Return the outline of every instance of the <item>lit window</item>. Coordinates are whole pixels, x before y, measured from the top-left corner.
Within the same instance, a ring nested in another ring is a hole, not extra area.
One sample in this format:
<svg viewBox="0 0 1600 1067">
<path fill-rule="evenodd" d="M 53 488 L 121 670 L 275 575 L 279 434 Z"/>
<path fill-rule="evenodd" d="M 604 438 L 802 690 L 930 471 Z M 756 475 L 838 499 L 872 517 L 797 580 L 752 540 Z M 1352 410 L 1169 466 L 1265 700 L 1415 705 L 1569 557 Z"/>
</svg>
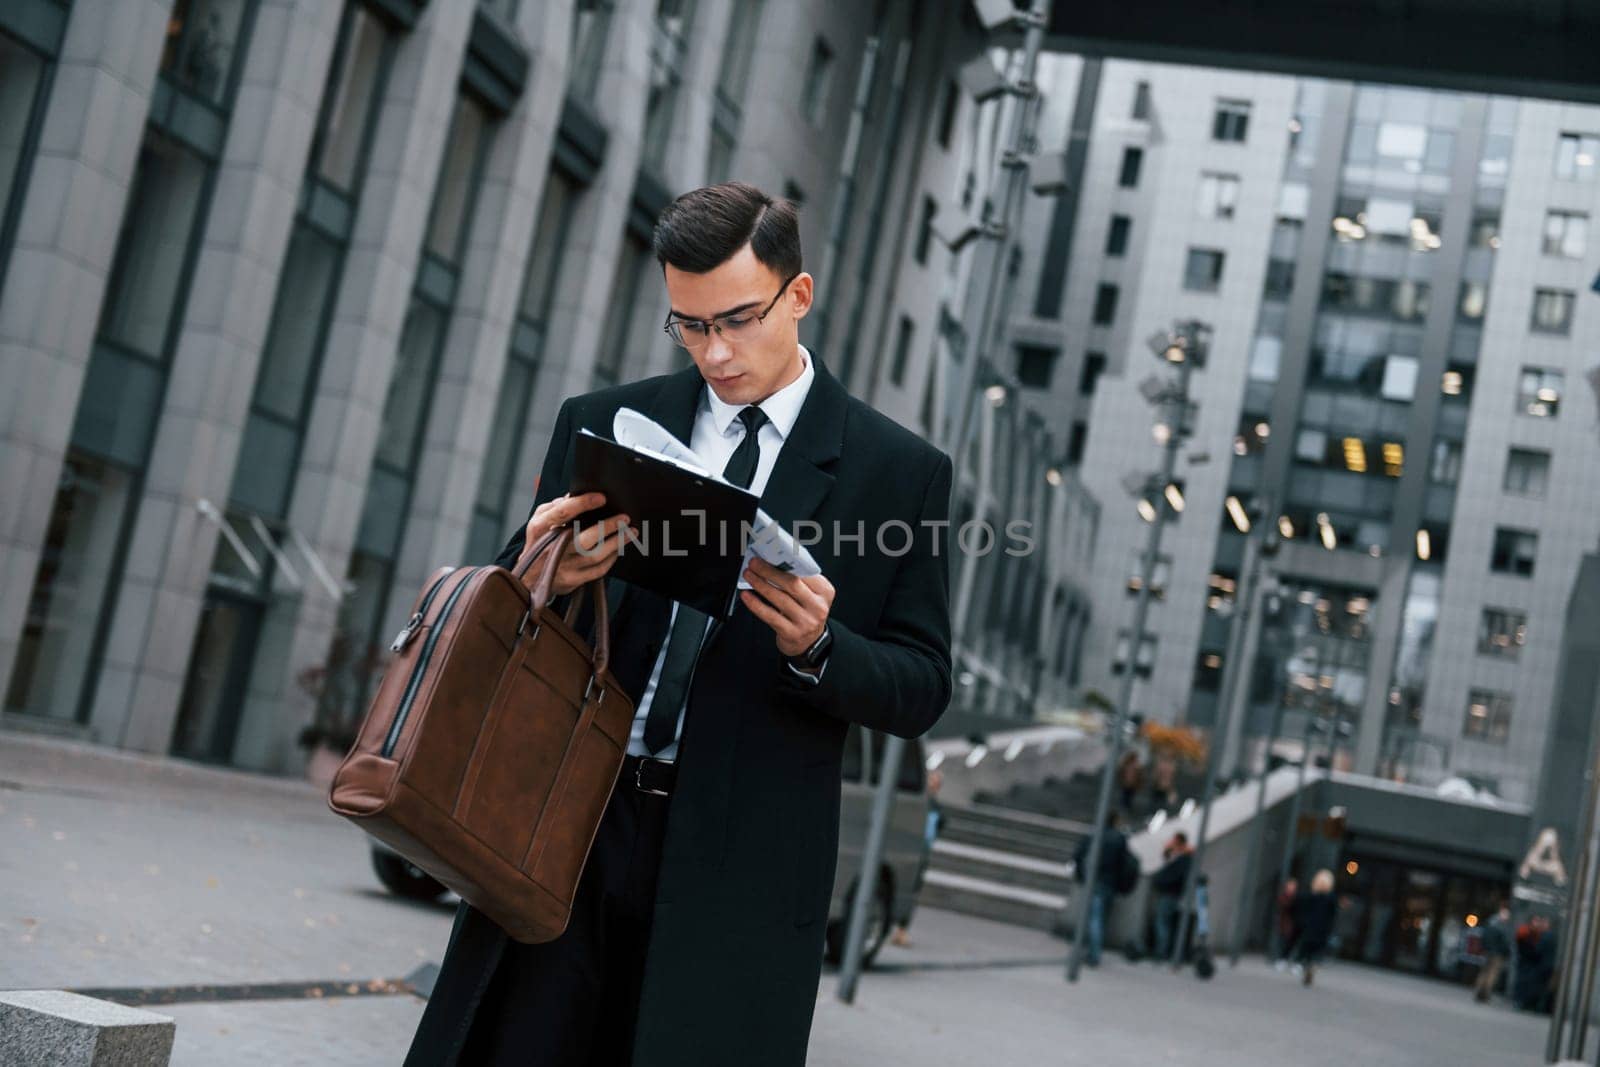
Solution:
<svg viewBox="0 0 1600 1067">
<path fill-rule="evenodd" d="M 1561 371 L 1544 368 L 1524 367 L 1520 375 L 1517 402 L 1517 412 L 1539 417 L 1555 417 L 1558 413 L 1565 378 Z"/>
<path fill-rule="evenodd" d="M 1600 134 L 1589 134 L 1565 132 L 1559 136 L 1555 166 L 1556 177 L 1561 179 L 1592 182 L 1600 172 Z"/>
<path fill-rule="evenodd" d="M 1463 737 L 1502 745 L 1507 742 L 1512 711 L 1512 698 L 1510 694 L 1490 690 L 1473 688 L 1469 693 L 1468 702 L 1463 728 Z"/>
<path fill-rule="evenodd" d="M 1496 608 L 1484 608 L 1481 615 L 1477 649 L 1480 654 L 1501 658 L 1516 659 L 1526 642 L 1527 617 L 1524 613 Z"/>
</svg>

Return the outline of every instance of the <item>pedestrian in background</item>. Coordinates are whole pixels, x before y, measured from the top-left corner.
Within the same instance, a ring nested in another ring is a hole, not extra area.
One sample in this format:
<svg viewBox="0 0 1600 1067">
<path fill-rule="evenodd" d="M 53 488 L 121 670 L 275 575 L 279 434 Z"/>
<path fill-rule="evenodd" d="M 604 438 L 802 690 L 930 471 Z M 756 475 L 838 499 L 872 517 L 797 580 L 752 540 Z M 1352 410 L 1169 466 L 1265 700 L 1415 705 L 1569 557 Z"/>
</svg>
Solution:
<svg viewBox="0 0 1600 1067">
<path fill-rule="evenodd" d="M 1325 955 L 1333 929 L 1338 906 L 1334 891 L 1334 877 L 1330 869 L 1321 869 L 1314 876 L 1309 890 L 1296 896 L 1293 910 L 1296 929 L 1294 958 L 1305 986 L 1313 985 L 1315 969 Z"/>
<path fill-rule="evenodd" d="M 1283 970 L 1288 967 L 1293 955 L 1297 932 L 1294 914 L 1294 904 L 1299 891 L 1299 882 L 1292 877 L 1285 881 L 1275 900 L 1276 909 L 1275 918 L 1277 939 L 1274 965 L 1276 969 Z"/>
<path fill-rule="evenodd" d="M 1129 850 L 1126 837 L 1120 828 L 1120 817 L 1115 810 L 1107 815 L 1096 872 L 1091 879 L 1086 875 L 1087 856 L 1093 837 L 1087 834 L 1077 845 L 1074 855 L 1074 876 L 1091 894 L 1087 934 L 1087 943 L 1084 961 L 1091 967 L 1098 966 L 1103 950 L 1105 924 L 1115 895 L 1131 888 L 1129 874 L 1132 870 L 1132 881 L 1136 883 L 1138 875 L 1138 862 Z"/>
<path fill-rule="evenodd" d="M 926 788 L 929 804 L 924 827 L 924 849 L 913 891 L 913 898 L 920 890 L 931 859 L 931 853 L 942 825 L 944 816 L 937 799 L 942 783 L 942 772 L 936 769 L 928 772 Z M 907 915 L 906 919 L 896 927 L 891 938 L 891 943 L 898 947 L 910 947 L 909 930 L 912 915 Z"/>
<path fill-rule="evenodd" d="M 1132 812 L 1137 799 L 1138 793 L 1144 782 L 1144 772 L 1139 756 L 1135 751 L 1124 752 L 1118 763 L 1117 779 L 1121 795 L 1121 806 L 1123 810 Z"/>
<path fill-rule="evenodd" d="M 1486 925 L 1482 937 L 1484 961 L 1477 975 L 1474 990 L 1475 999 L 1480 1002 L 1488 1002 L 1491 998 L 1505 964 L 1512 950 L 1512 930 L 1509 903 L 1503 901 L 1496 915 L 1492 917 Z"/>
<path fill-rule="evenodd" d="M 1163 865 L 1151 876 L 1151 886 L 1155 896 L 1155 953 L 1158 961 L 1166 961 L 1171 957 L 1179 920 L 1184 904 L 1183 897 L 1193 860 L 1193 850 L 1185 833 L 1180 831 L 1173 834 L 1163 849 Z"/>
</svg>

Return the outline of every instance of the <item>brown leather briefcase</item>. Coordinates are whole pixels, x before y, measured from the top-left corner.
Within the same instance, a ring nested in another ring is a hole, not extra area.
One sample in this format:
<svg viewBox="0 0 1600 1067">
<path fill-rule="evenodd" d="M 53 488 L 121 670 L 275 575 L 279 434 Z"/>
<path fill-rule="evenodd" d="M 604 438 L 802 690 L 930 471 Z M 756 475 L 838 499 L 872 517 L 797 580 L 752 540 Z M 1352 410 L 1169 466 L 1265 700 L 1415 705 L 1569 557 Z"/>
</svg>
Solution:
<svg viewBox="0 0 1600 1067">
<path fill-rule="evenodd" d="M 594 648 L 572 629 L 582 589 L 563 618 L 549 607 L 557 562 L 573 531 L 564 528 L 549 535 L 523 568 L 537 567 L 532 593 L 514 573 L 499 566 L 444 568 L 432 575 L 390 651 L 398 653 L 387 667 L 358 736 L 330 786 L 329 805 L 451 889 L 522 943 L 554 940 L 566 927 L 579 878 L 623 759 L 634 714 L 633 704 L 608 671 L 609 633 L 603 578 L 587 584 L 596 612 Z"/>
</svg>

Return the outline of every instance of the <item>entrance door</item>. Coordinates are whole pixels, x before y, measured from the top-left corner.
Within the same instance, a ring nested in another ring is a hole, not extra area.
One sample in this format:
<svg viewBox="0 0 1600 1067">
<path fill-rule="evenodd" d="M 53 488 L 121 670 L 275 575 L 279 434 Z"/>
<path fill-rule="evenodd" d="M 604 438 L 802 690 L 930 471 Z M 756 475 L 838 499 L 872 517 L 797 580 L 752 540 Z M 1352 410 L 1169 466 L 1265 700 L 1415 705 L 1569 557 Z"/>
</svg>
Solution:
<svg viewBox="0 0 1600 1067">
<path fill-rule="evenodd" d="M 172 746 L 174 754 L 210 762 L 229 763 L 238 729 L 250 665 L 254 657 L 263 618 L 263 606 L 259 601 L 212 587 L 207 593 L 192 653 Z"/>
</svg>

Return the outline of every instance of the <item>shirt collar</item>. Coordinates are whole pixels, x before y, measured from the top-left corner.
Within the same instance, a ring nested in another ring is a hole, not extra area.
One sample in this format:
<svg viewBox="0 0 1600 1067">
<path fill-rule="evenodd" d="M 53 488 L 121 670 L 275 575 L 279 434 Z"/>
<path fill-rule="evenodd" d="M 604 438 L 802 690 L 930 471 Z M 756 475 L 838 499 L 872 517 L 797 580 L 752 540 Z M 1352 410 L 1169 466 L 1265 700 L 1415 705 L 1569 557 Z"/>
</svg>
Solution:
<svg viewBox="0 0 1600 1067">
<path fill-rule="evenodd" d="M 802 373 L 793 381 L 757 405 L 763 412 L 782 438 L 786 439 L 798 418 L 815 373 L 809 353 L 803 345 L 798 345 L 803 364 Z M 716 430 L 724 436 L 728 434 L 739 413 L 745 405 L 732 405 L 721 400 L 708 385 L 702 389 L 702 406 L 708 405 Z"/>
</svg>

